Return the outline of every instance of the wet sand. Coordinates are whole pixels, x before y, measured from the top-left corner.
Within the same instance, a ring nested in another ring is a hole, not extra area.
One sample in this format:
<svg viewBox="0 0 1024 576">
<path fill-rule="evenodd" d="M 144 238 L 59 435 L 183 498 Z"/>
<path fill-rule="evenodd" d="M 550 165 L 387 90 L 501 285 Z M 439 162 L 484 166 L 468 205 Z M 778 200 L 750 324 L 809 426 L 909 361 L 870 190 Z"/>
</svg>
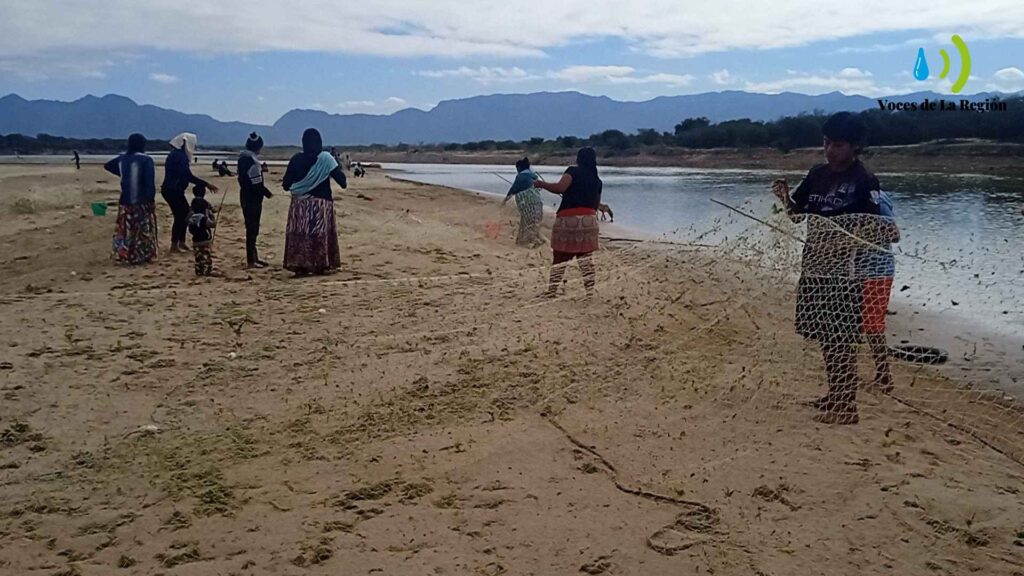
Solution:
<svg viewBox="0 0 1024 576">
<path fill-rule="evenodd" d="M 820 356 L 792 331 L 792 284 L 699 247 L 607 241 L 598 256 L 598 296 L 586 301 L 575 268 L 563 296 L 541 300 L 549 251 L 516 249 L 510 235 L 511 208 L 500 211 L 493 199 L 436 187 L 391 181 L 375 170 L 336 196 L 344 269 L 334 276 L 296 280 L 280 269 L 288 197 L 282 192 L 265 204 L 261 250 L 272 268 L 244 272 L 243 228 L 232 179 L 214 179 L 228 191 L 214 252 L 224 278 L 194 278 L 191 255 L 165 255 L 155 265 L 123 269 L 108 259 L 114 216 L 93 217 L 88 202 L 116 199 L 116 181 L 98 167 L 2 166 L 0 178 L 0 573 L 81 574 L 821 574 L 1019 574 L 1024 572 L 1024 430 L 1019 405 L 924 367 L 898 364 L 896 397 L 863 391 L 858 426 L 817 425 L 801 401 L 822 393 Z M 160 202 L 161 249 L 166 249 L 169 212 Z"/>
</svg>

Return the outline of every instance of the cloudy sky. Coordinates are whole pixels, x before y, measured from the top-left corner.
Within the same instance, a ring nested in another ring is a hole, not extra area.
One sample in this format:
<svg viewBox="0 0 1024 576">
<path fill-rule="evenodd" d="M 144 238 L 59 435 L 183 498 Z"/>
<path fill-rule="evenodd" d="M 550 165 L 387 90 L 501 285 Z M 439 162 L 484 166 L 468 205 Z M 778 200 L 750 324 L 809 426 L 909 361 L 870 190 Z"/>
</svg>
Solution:
<svg viewBox="0 0 1024 576">
<path fill-rule="evenodd" d="M 121 93 L 139 102 L 212 115 L 221 119 L 270 123 L 291 108 L 318 108 L 334 113 L 389 113 L 407 106 L 428 109 L 441 100 L 481 94 L 573 90 L 625 100 L 645 100 L 658 96 L 733 89 L 763 92 L 791 91 L 816 94 L 835 90 L 872 96 L 924 90 L 948 91 L 950 80 L 938 80 L 941 47 L 951 52 L 954 76 L 960 66 L 949 35 L 959 33 L 971 48 L 974 69 L 964 92 L 1024 90 L 1024 4 L 1021 0 L 949 1 L 804 0 L 754 1 L 633 0 L 629 2 L 506 0 L 366 0 L 356 3 L 327 0 L 167 1 L 133 0 L 1 0 L 0 5 L 0 94 L 15 92 L 27 98 L 74 99 L 89 94 Z M 933 77 L 920 83 L 911 76 L 918 47 L 925 48 Z"/>
</svg>

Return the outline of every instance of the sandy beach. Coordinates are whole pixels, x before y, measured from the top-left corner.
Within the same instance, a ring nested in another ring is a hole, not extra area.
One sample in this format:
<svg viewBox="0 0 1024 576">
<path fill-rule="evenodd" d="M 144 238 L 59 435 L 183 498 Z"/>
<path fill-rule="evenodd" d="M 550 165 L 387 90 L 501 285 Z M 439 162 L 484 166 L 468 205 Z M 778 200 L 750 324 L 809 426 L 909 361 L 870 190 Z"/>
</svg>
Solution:
<svg viewBox="0 0 1024 576">
<path fill-rule="evenodd" d="M 1024 408 L 1001 393 L 968 386 L 980 374 L 1001 370 L 1000 354 L 980 355 L 950 371 L 897 363 L 894 395 L 862 391 L 860 425 L 841 427 L 818 425 L 802 402 L 823 392 L 820 354 L 792 330 L 793 286 L 787 276 L 701 247 L 607 241 L 598 256 L 598 294 L 587 301 L 575 267 L 563 296 L 542 299 L 550 251 L 518 249 L 511 237 L 512 208 L 499 209 L 494 199 L 445 188 L 394 181 L 375 169 L 336 195 L 343 270 L 334 276 L 294 279 L 281 268 L 288 198 L 272 173 L 274 197 L 265 204 L 260 251 L 273 266 L 245 272 L 242 218 L 234 179 L 214 179 L 227 192 L 213 253 L 222 278 L 195 278 L 191 255 L 167 255 L 170 213 L 158 197 L 161 259 L 146 267 L 120 268 L 109 259 L 116 206 L 104 218 L 91 215 L 89 202 L 117 200 L 117 181 L 98 166 L 3 165 L 0 176 L 0 574 L 91 575 L 126 574 L 467 574 L 960 575 L 1024 575 Z M 902 312 L 892 330 L 909 335 L 922 326 Z"/>
</svg>

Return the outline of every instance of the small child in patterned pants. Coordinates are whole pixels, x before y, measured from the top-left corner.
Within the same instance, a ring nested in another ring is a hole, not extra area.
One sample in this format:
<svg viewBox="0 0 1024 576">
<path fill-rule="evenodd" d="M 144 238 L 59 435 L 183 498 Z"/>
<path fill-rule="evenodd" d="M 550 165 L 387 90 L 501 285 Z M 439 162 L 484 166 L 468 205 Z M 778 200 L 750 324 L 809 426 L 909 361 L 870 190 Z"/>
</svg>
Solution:
<svg viewBox="0 0 1024 576">
<path fill-rule="evenodd" d="M 213 274 L 213 263 L 212 246 L 213 236 L 212 231 L 216 224 L 213 207 L 205 198 L 206 188 L 200 184 L 193 188 L 194 197 L 190 207 L 191 211 L 188 222 L 188 229 L 192 236 L 195 259 L 195 272 L 197 276 L 209 276 Z"/>
</svg>

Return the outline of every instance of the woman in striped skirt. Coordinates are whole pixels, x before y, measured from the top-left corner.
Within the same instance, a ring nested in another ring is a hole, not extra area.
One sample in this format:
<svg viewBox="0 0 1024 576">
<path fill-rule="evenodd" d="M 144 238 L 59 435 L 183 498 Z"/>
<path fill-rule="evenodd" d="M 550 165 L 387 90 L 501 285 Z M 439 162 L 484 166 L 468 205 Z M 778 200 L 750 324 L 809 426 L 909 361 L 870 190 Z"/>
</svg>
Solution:
<svg viewBox="0 0 1024 576">
<path fill-rule="evenodd" d="M 320 133 L 311 127 L 305 131 L 302 138 L 303 150 L 291 158 L 284 177 L 283 186 L 292 195 L 287 222 L 284 267 L 298 276 L 313 274 L 327 274 L 337 270 L 341 265 L 340 253 L 330 179 L 334 179 L 343 189 L 347 187 L 346 178 L 342 169 L 330 153 L 324 151 Z"/>
</svg>

